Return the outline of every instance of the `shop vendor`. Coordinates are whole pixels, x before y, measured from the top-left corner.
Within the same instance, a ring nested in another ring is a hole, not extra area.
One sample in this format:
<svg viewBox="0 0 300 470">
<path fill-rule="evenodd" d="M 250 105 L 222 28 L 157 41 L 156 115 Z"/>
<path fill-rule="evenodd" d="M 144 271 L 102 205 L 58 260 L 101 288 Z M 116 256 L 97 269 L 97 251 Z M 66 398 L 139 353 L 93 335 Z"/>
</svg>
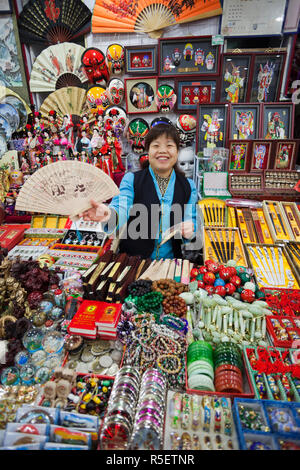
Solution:
<svg viewBox="0 0 300 470">
<path fill-rule="evenodd" d="M 195 185 L 192 179 L 187 178 L 177 166 L 177 162 L 179 150 L 179 135 L 174 125 L 161 124 L 150 129 L 145 141 L 145 148 L 149 158 L 144 162 L 145 168 L 138 172 L 125 174 L 121 183 L 119 195 L 113 198 L 109 205 L 101 204 L 91 201 L 92 207 L 80 215 L 86 220 L 91 220 L 106 223 L 105 229 L 109 234 L 116 227 L 120 235 L 120 252 L 125 252 L 130 255 L 139 255 L 144 258 L 160 259 L 173 258 L 182 258 L 181 246 L 195 238 L 197 228 L 196 213 L 197 193 Z M 167 242 L 160 245 L 164 232 L 175 225 L 179 230 L 174 237 L 170 238 Z"/>
</svg>

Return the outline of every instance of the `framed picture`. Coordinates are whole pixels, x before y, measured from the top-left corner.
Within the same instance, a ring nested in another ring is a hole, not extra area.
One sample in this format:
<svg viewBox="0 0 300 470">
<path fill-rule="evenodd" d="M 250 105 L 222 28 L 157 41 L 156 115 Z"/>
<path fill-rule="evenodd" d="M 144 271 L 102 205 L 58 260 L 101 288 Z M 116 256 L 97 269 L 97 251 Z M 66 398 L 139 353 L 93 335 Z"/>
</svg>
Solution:
<svg viewBox="0 0 300 470">
<path fill-rule="evenodd" d="M 201 151 L 205 148 L 224 147 L 226 146 L 227 134 L 228 104 L 211 104 L 207 105 L 198 106 L 197 113 L 196 150 Z"/>
<path fill-rule="evenodd" d="M 277 142 L 275 156 L 275 160 L 274 169 L 279 170 L 292 170 L 294 164 L 296 152 L 296 142 L 294 141 L 289 141 L 287 140 L 283 142 Z"/>
<path fill-rule="evenodd" d="M 140 75 L 150 73 L 156 75 L 157 71 L 157 45 L 151 45 L 147 46 L 139 46 L 141 47 L 129 46 L 125 47 L 125 53 L 126 57 L 125 66 L 126 73 L 131 74 L 135 74 Z"/>
<path fill-rule="evenodd" d="M 128 114 L 144 113 L 153 113 L 158 112 L 158 108 L 156 102 L 156 98 L 158 86 L 158 81 L 157 77 L 153 78 L 145 77 L 140 77 L 138 78 L 125 78 L 125 88 L 126 106 L 126 110 Z"/>
<path fill-rule="evenodd" d="M 177 38 L 159 39 L 159 77 L 172 76 L 210 75 L 219 75 L 220 50 L 220 46 L 216 45 L 212 45 L 212 36 L 204 36 L 202 37 L 191 37 Z"/>
<path fill-rule="evenodd" d="M 219 101 L 232 103 L 245 102 L 247 101 L 247 93 L 250 73 L 251 65 L 251 54 L 223 54 L 221 77 L 221 81 Z"/>
<path fill-rule="evenodd" d="M 177 97 L 177 110 L 182 111 L 197 112 L 197 105 L 207 104 L 215 101 L 216 84 L 216 80 L 187 80 L 175 79 L 175 86 Z"/>
<path fill-rule="evenodd" d="M 230 109 L 229 140 L 254 140 L 260 138 L 260 104 L 255 104 L 249 103 L 247 104 L 230 104 Z"/>
<path fill-rule="evenodd" d="M 269 168 L 271 156 L 271 149 L 272 143 L 269 141 L 262 141 L 258 140 L 253 142 L 251 158 L 251 162 L 250 171 L 261 171 Z"/>
<path fill-rule="evenodd" d="M 263 104 L 262 113 L 262 138 L 275 140 L 282 139 L 293 139 L 294 114 L 294 109 L 295 105 L 292 103 L 279 103 L 267 104 Z"/>
<path fill-rule="evenodd" d="M 241 141 L 230 142 L 229 153 L 229 171 L 247 171 L 247 164 L 249 149 L 250 142 L 241 140 Z"/>
<path fill-rule="evenodd" d="M 286 52 L 277 52 L 279 53 L 257 54 L 253 54 L 253 60 L 251 84 L 249 85 L 250 91 L 250 95 L 248 101 L 253 102 L 275 102 L 279 100 L 281 88 L 282 80 L 286 57 Z"/>
</svg>

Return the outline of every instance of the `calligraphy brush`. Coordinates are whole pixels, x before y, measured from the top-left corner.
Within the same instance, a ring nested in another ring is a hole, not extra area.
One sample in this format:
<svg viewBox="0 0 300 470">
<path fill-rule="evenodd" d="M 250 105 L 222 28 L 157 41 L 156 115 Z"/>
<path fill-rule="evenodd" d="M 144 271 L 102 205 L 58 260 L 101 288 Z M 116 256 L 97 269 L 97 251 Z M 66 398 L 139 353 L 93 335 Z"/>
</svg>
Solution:
<svg viewBox="0 0 300 470">
<path fill-rule="evenodd" d="M 257 241 L 254 234 L 253 229 L 250 209 L 243 209 L 243 213 L 245 222 L 246 224 L 250 239 L 251 242 L 257 242 Z"/>
<path fill-rule="evenodd" d="M 282 228 L 285 236 L 287 236 L 287 234 L 283 223 L 282 218 L 280 214 L 278 208 L 277 210 L 275 206 L 274 210 L 275 208 L 275 212 Z"/>
<path fill-rule="evenodd" d="M 206 205 L 204 205 L 204 209 L 207 222 L 207 225 L 210 225 L 210 219 L 209 221 L 208 211 Z"/>
<path fill-rule="evenodd" d="M 271 209 L 269 209 L 269 214 L 275 231 L 276 234 L 277 232 L 273 216 Z M 267 203 L 269 207 L 269 205 L 271 204 Z"/>
<path fill-rule="evenodd" d="M 219 230 L 218 233 L 219 237 L 220 249 L 222 249 L 223 257 L 225 263 L 227 261 L 226 252 L 225 244 L 222 236 L 223 231 L 221 230 Z M 216 235 L 217 237 L 217 234 Z"/>
<path fill-rule="evenodd" d="M 216 208 L 216 215 L 217 225 L 222 225 L 220 224 L 219 213 L 219 206 L 217 203 Z"/>
<path fill-rule="evenodd" d="M 213 223 L 213 220 L 211 212 L 210 206 L 211 205 L 207 204 L 208 210 L 210 217 L 211 223 Z"/>
<path fill-rule="evenodd" d="M 208 237 L 212 247 L 219 262 L 223 262 L 222 257 L 217 247 L 215 242 L 213 241 L 211 233 L 207 230 Z"/>
<path fill-rule="evenodd" d="M 231 233 L 230 246 L 229 259 L 234 259 L 234 254 L 235 238 L 235 232 L 232 228 Z M 229 232 L 228 234 L 228 242 L 229 240 Z"/>
<path fill-rule="evenodd" d="M 299 259 L 297 260 L 300 260 L 300 256 L 299 249 L 295 247 L 296 246 L 291 244 L 289 245 L 288 246 L 289 249 L 295 257 Z"/>
<path fill-rule="evenodd" d="M 214 226 L 217 225 L 216 222 L 216 216 L 214 202 L 212 205 L 213 220 L 213 224 Z"/>
<path fill-rule="evenodd" d="M 225 226 L 225 218 L 226 214 L 225 210 L 225 206 L 223 206 L 222 211 L 222 226 Z"/>
</svg>

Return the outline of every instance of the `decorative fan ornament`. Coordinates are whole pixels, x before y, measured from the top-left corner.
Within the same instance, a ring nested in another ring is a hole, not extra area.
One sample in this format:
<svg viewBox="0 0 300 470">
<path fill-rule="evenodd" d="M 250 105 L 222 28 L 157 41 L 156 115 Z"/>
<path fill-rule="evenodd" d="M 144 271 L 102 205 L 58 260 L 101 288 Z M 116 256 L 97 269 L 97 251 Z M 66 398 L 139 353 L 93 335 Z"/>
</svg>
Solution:
<svg viewBox="0 0 300 470">
<path fill-rule="evenodd" d="M 28 43 L 36 42 L 40 43 L 55 44 L 71 41 L 89 32 L 90 30 L 91 10 L 80 0 L 30 0 L 24 7 L 18 19 L 18 23 L 20 38 L 21 42 Z"/>
<path fill-rule="evenodd" d="M 77 44 L 66 42 L 66 43 L 50 46 L 42 51 L 36 59 L 34 63 L 30 77 L 30 88 L 31 92 L 43 92 L 54 91 L 63 87 L 74 86 L 80 87 L 88 80 L 86 75 L 82 69 L 81 58 L 85 48 Z"/>
<path fill-rule="evenodd" d="M 130 32 L 147 33 L 152 37 L 160 37 L 163 29 L 170 26 L 177 24 L 214 16 L 221 15 L 222 11 L 220 0 L 159 0 L 154 3 L 149 0 L 96 0 L 93 12 L 92 21 L 92 33 L 111 33 Z"/>
<path fill-rule="evenodd" d="M 22 187 L 17 198 L 15 209 L 17 210 L 50 214 L 65 215 L 69 215 L 73 220 L 77 219 L 79 214 L 91 207 L 90 201 L 93 200 L 100 203 L 106 201 L 119 194 L 119 189 L 109 176 L 97 167 L 83 162 L 68 160 L 52 163 L 41 168 L 28 178 Z"/>
<path fill-rule="evenodd" d="M 40 108 L 40 112 L 42 116 L 47 117 L 52 110 L 56 111 L 56 119 L 59 126 L 63 123 L 63 119 L 65 115 L 69 115 L 81 117 L 81 116 L 89 111 L 86 98 L 86 90 L 78 87 L 66 87 L 57 90 L 53 92 L 45 99 Z"/>
</svg>

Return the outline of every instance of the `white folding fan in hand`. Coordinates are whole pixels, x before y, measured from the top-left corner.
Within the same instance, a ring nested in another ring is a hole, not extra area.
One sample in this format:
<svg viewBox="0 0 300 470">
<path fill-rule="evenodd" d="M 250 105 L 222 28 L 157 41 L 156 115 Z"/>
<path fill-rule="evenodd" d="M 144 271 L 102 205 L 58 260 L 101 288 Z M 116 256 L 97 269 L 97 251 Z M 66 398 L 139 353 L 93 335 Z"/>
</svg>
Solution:
<svg viewBox="0 0 300 470">
<path fill-rule="evenodd" d="M 83 162 L 67 160 L 69 161 L 59 161 L 43 167 L 36 171 L 24 184 L 21 189 L 17 198 L 15 208 L 16 210 L 69 216 L 73 220 L 77 220 L 79 214 L 91 207 L 90 201 L 104 202 L 119 194 L 119 190 L 117 186 L 109 176 L 97 167 Z"/>
<path fill-rule="evenodd" d="M 87 77 L 82 68 L 81 57 L 85 49 L 84 47 L 74 43 L 66 42 L 67 43 L 58 44 L 50 46 L 42 51 L 38 56 L 34 62 L 30 77 L 30 88 L 31 92 L 41 92 L 54 91 L 63 87 L 72 86 L 76 86 L 80 87 L 83 83 L 87 82 Z"/>
</svg>

